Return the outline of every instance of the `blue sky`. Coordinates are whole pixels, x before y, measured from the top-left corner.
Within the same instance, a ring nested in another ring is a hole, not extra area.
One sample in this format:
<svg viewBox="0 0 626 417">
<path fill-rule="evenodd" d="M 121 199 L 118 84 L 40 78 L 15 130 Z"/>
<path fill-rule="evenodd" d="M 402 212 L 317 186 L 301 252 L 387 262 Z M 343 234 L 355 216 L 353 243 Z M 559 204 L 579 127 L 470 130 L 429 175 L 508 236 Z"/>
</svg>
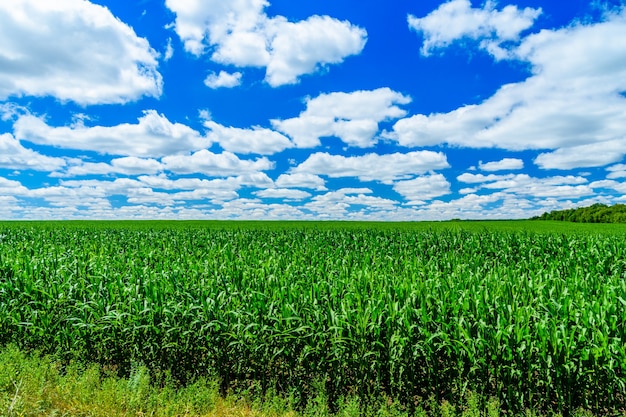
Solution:
<svg viewBox="0 0 626 417">
<path fill-rule="evenodd" d="M 599 203 L 624 203 L 626 187 L 626 1 L 566 1 L 395 0 L 386 3 L 370 0 L 144 0 L 138 1 L 16 0 L 0 3 L 0 185 L 0 219 L 285 219 L 420 220 L 525 218 L 553 210 Z"/>
</svg>

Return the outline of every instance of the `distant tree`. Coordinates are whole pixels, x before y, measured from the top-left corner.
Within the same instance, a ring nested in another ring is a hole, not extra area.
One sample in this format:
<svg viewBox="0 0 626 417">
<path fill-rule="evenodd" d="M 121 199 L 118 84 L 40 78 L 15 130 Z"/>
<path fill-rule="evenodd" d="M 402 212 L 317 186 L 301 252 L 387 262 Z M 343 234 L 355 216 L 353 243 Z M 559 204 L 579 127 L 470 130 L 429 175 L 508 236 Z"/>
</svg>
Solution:
<svg viewBox="0 0 626 417">
<path fill-rule="evenodd" d="M 588 223 L 626 223 L 626 205 L 622 204 L 618 204 L 611 206 L 599 203 L 597 203 L 590 206 L 573 209 L 557 210 L 543 213 L 541 216 L 537 216 L 532 219 L 537 220 L 549 220 L 566 221 Z"/>
</svg>

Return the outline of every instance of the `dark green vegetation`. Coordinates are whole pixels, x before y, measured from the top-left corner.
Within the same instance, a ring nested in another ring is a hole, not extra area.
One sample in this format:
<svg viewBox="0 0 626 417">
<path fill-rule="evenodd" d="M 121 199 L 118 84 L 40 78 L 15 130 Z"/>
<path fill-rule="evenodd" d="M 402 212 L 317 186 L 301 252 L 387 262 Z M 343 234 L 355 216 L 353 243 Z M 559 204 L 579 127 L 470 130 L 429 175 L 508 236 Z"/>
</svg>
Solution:
<svg viewBox="0 0 626 417">
<path fill-rule="evenodd" d="M 104 223 L 0 223 L 0 345 L 14 344 L 24 351 L 39 350 L 65 360 L 92 361 L 119 375 L 130 375 L 139 363 L 151 372 L 156 383 L 165 377 L 186 385 L 203 376 L 219 378 L 223 393 L 230 389 L 285 393 L 303 407 L 322 392 L 332 409 L 344 398 L 360 398 L 363 405 L 386 398 L 397 402 L 410 411 L 434 396 L 436 403 L 461 397 L 470 390 L 484 399 L 496 397 L 505 408 L 518 412 L 526 408 L 567 413 L 581 407 L 605 416 L 625 406 L 626 378 L 626 228 L 619 225 L 573 225 L 570 231 L 557 222 L 466 222 L 398 224 L 367 223 Z"/>
<path fill-rule="evenodd" d="M 90 417 L 258 417 L 330 417 L 327 399 L 321 392 L 308 403 L 300 412 L 295 412 L 291 399 L 269 392 L 261 396 L 252 392 L 242 392 L 226 396 L 220 395 L 218 385 L 214 379 L 201 378 L 183 387 L 170 380 L 156 384 L 151 382 L 150 373 L 145 366 L 137 365 L 132 368 L 129 377 L 121 378 L 95 364 L 84 365 L 74 362 L 64 366 L 49 356 L 27 355 L 13 347 L 0 349 L 0 415 L 4 417 L 39 417 L 43 416 Z M 468 391 L 458 407 L 444 401 L 438 404 L 432 399 L 429 403 L 429 412 L 418 410 L 414 417 L 497 417 L 501 415 L 498 401 L 494 399 L 487 401 L 482 408 L 480 398 Z M 381 403 L 374 409 L 364 410 L 356 396 L 340 400 L 337 417 L 410 417 L 397 404 Z M 592 417 L 589 413 L 579 412 L 573 417 Z M 527 413 L 524 417 L 539 417 L 534 414 Z"/>
<path fill-rule="evenodd" d="M 534 220 L 549 220 L 566 221 L 584 223 L 626 223 L 626 205 L 622 204 L 618 204 L 611 206 L 597 203 L 588 207 L 554 211 L 539 216 Z"/>
</svg>

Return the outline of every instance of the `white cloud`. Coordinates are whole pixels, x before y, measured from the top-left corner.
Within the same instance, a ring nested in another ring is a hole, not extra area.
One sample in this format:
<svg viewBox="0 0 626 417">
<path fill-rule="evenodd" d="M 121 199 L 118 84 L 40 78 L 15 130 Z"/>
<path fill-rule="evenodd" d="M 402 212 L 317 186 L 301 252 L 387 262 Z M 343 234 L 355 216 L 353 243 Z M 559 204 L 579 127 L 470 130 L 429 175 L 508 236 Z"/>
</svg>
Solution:
<svg viewBox="0 0 626 417">
<path fill-rule="evenodd" d="M 61 0 L 51 1 L 29 0 L 15 0 L 8 2 L 0 2 L 0 54 L 2 60 L 0 67 L 0 100 L 12 96 L 53 96 L 62 100 L 71 100 L 83 105 L 106 103 L 123 103 L 137 99 L 145 95 L 159 97 L 162 89 L 162 78 L 157 69 L 158 53 L 151 48 L 147 40 L 137 36 L 133 29 L 116 18 L 107 8 L 82 0 Z"/>
<path fill-rule="evenodd" d="M 174 53 L 174 49 L 172 45 L 172 39 L 170 38 L 169 37 L 166 45 L 166 49 L 164 54 L 163 59 L 166 63 L 168 61 L 173 57 Z"/>
<path fill-rule="evenodd" d="M 266 81 L 273 86 L 296 83 L 301 75 L 314 73 L 322 66 L 329 64 L 338 64 L 344 61 L 345 57 L 360 53 L 364 48 L 366 41 L 366 31 L 353 25 L 346 21 L 340 21 L 327 16 L 312 16 L 306 20 L 294 23 L 284 21 L 280 19 L 273 20 L 276 26 L 273 30 L 276 34 L 271 44 L 271 56 L 267 68 Z"/>
<path fill-rule="evenodd" d="M 208 188 L 203 188 L 190 191 L 176 193 L 171 195 L 171 197 L 175 202 L 196 201 L 209 202 L 212 204 L 221 204 L 225 201 L 233 200 L 239 197 L 238 193 L 235 191 L 230 189 Z"/>
<path fill-rule="evenodd" d="M 124 196 L 130 204 L 146 204 L 162 206 L 170 206 L 185 203 L 189 201 L 203 201 L 204 203 L 219 204 L 226 201 L 238 198 L 237 190 L 241 186 L 235 178 L 206 180 L 194 179 L 185 179 L 171 180 L 161 176 L 157 177 L 143 176 L 138 179 L 117 179 L 113 181 L 95 180 L 84 180 L 62 181 L 60 187 L 52 187 L 63 191 L 58 196 L 59 205 L 63 200 L 63 196 L 74 196 L 65 203 L 69 206 L 82 204 L 81 199 L 85 198 L 88 190 L 90 195 L 107 199 L 113 196 Z M 46 192 L 46 199 L 50 200 L 52 193 Z M 40 189 L 40 193 L 47 189 Z"/>
<path fill-rule="evenodd" d="M 504 179 L 508 179 L 516 177 L 514 174 L 501 175 L 493 174 L 486 175 L 482 174 L 464 173 L 457 177 L 457 180 L 464 183 L 475 184 L 479 183 L 492 182 L 498 181 Z"/>
<path fill-rule="evenodd" d="M 0 177 L 0 195 L 7 196 L 22 196 L 28 194 L 28 189 L 22 185 L 22 183 L 18 181 L 12 180 L 7 179 L 3 177 Z"/>
<path fill-rule="evenodd" d="M 458 190 L 459 195 L 474 194 L 480 189 L 477 187 L 465 187 L 467 188 L 462 188 Z"/>
<path fill-rule="evenodd" d="M 15 103 L 7 102 L 5 103 L 0 103 L 0 120 L 5 121 L 15 120 L 20 116 L 29 114 L 29 110 L 25 107 L 19 105 Z"/>
<path fill-rule="evenodd" d="M 346 195 L 353 195 L 372 194 L 373 192 L 370 188 L 362 187 L 347 187 L 345 188 L 341 188 L 334 191 L 331 191 L 322 195 L 314 197 L 314 200 L 319 201 L 342 201 Z"/>
<path fill-rule="evenodd" d="M 106 210 L 111 210 L 110 202 L 105 197 L 103 190 L 90 186 L 80 185 L 75 188 L 63 186 L 48 186 L 32 189 L 25 188 L 19 181 L 6 180 L 0 177 L 0 195 L 14 197 L 10 217 L 6 217 L 6 212 L 3 218 L 45 219 L 50 218 L 62 219 L 79 217 L 80 211 L 84 213 L 96 207 Z M 51 207 L 42 207 L 40 200 L 45 201 Z M 48 211 L 56 213 L 50 216 L 44 212 Z M 32 203 L 34 198 L 37 203 Z"/>
<path fill-rule="evenodd" d="M 261 158 L 254 160 L 242 160 L 234 154 L 230 152 L 224 152 L 221 154 L 216 154 L 204 149 L 189 155 L 175 155 L 164 157 L 162 162 L 166 170 L 179 174 L 184 174 L 199 173 L 210 176 L 221 177 L 225 177 L 256 173 L 260 171 L 271 170 L 275 165 L 266 158 Z"/>
<path fill-rule="evenodd" d="M 272 188 L 275 186 L 274 182 L 265 172 L 255 171 L 247 171 L 239 174 L 235 179 L 243 186 L 259 188 Z M 274 164 L 270 162 L 266 159 L 257 160 L 257 162 L 269 163 L 269 164 L 273 169 Z"/>
<path fill-rule="evenodd" d="M 62 180 L 58 183 L 65 188 L 77 188 L 98 190 L 101 195 L 123 195 L 129 189 L 146 187 L 135 179 L 125 178 L 121 178 L 110 181 L 98 179 L 80 180 Z"/>
<path fill-rule="evenodd" d="M 535 164 L 544 169 L 556 169 L 567 170 L 582 167 L 591 167 L 604 166 L 621 160 L 626 153 L 626 131 L 623 138 L 599 143 L 593 143 L 577 146 L 567 147 L 563 147 L 551 152 L 539 154 L 534 160 Z"/>
<path fill-rule="evenodd" d="M 480 184 L 478 189 L 494 190 L 498 190 L 518 196 L 522 196 L 536 198 L 546 198 L 550 197 L 558 199 L 564 199 L 568 198 L 573 199 L 593 195 L 593 191 L 589 184 L 587 179 L 577 176 L 557 176 L 540 178 L 532 177 L 527 174 L 488 175 L 465 173 L 458 176 L 457 180 L 465 183 Z"/>
<path fill-rule="evenodd" d="M 282 174 L 275 180 L 276 186 L 286 188 L 302 188 L 313 189 L 319 191 L 326 191 L 325 183 L 324 179 L 318 176 L 318 175 L 302 173 L 297 173 L 293 174 Z"/>
<path fill-rule="evenodd" d="M 19 200 L 12 196 L 6 196 L 0 195 L 0 219 L 17 219 L 22 212 L 22 209 L 19 204 Z M 0 236 L 0 242 L 4 239 Z"/>
<path fill-rule="evenodd" d="M 176 200 L 175 195 L 168 193 L 155 191 L 150 188 L 136 188 L 134 189 L 130 189 L 126 195 L 128 203 L 133 204 L 149 205 L 170 206 L 175 204 Z"/>
<path fill-rule="evenodd" d="M 373 196 L 360 194 L 355 196 L 353 195 L 348 195 L 344 197 L 344 202 L 352 206 L 364 206 L 367 211 L 377 211 L 381 209 L 388 210 L 393 208 L 399 203 L 396 201 L 376 196 Z"/>
<path fill-rule="evenodd" d="M 606 168 L 607 171 L 609 171 L 609 174 L 607 174 L 607 178 L 610 179 L 626 178 L 626 164 L 618 164 Z"/>
<path fill-rule="evenodd" d="M 271 154 L 283 151 L 294 146 L 292 142 L 285 136 L 275 131 L 259 127 L 254 127 L 251 129 L 245 129 L 223 126 L 211 120 L 204 121 L 204 126 L 210 130 L 206 137 L 215 143 L 217 143 L 225 150 L 242 154 L 248 154 L 252 153 L 261 154 Z"/>
<path fill-rule="evenodd" d="M 149 159 L 133 157 L 124 157 L 111 160 L 111 163 L 100 162 L 94 163 L 81 161 L 70 166 L 62 172 L 51 174 L 51 177 L 72 177 L 94 175 L 122 174 L 127 175 L 155 174 L 163 170 L 162 164 L 157 160 L 149 158 Z"/>
<path fill-rule="evenodd" d="M 266 81 L 273 86 L 296 83 L 301 75 L 313 73 L 323 65 L 340 63 L 348 56 L 360 53 L 365 45 L 367 34 L 364 30 L 349 23 L 326 16 L 312 16 L 305 21 L 290 22 L 282 16 L 268 17 L 263 10 L 270 4 L 265 0 L 239 0 L 226 2 L 221 0 L 166 0 L 166 6 L 176 14 L 175 31 L 183 42 L 187 51 L 198 56 L 212 50 L 211 59 L 216 62 L 243 67 L 266 67 Z"/>
<path fill-rule="evenodd" d="M 385 183 L 390 183 L 395 180 L 404 179 L 433 170 L 441 169 L 449 167 L 446 157 L 443 153 L 438 153 L 430 151 L 416 151 L 405 154 L 399 153 L 382 155 L 374 154 L 346 157 L 339 155 L 331 155 L 327 153 L 315 153 L 309 156 L 307 160 L 292 169 L 292 173 L 300 173 L 329 176 L 333 178 L 348 177 L 356 177 L 363 181 L 377 181 Z"/>
<path fill-rule="evenodd" d="M 626 98 L 620 93 L 626 90 L 626 37 L 622 36 L 626 31 L 626 8 L 619 14 L 609 15 L 606 21 L 594 24 L 574 26 L 552 31 L 545 30 L 524 39 L 515 53 L 518 58 L 532 64 L 533 75 L 523 82 L 503 86 L 490 98 L 479 104 L 466 105 L 447 113 L 424 115 L 420 114 L 397 121 L 392 133 L 386 133 L 385 137 L 397 140 L 401 145 L 413 147 L 444 144 L 477 148 L 496 147 L 509 150 L 546 149 L 556 151 L 543 153 L 534 162 L 542 168 L 565 169 L 606 165 L 620 161 L 626 153 Z"/>
<path fill-rule="evenodd" d="M 373 194 L 372 190 L 368 188 L 343 188 L 313 197 L 311 201 L 305 204 L 304 207 L 308 210 L 315 213 L 318 218 L 345 218 L 348 214 L 348 208 L 355 202 L 354 198 L 351 203 L 345 200 L 350 196 L 365 197 L 365 194 Z"/>
<path fill-rule="evenodd" d="M 479 168 L 483 171 L 488 171 L 515 170 L 523 169 L 524 165 L 523 160 L 515 158 L 504 158 L 499 161 L 493 161 L 485 163 L 481 161 L 479 163 Z"/>
<path fill-rule="evenodd" d="M 373 191 L 367 188 L 343 188 L 313 197 L 310 202 L 308 202 L 302 206 L 304 212 L 313 214 L 309 218 L 318 220 L 324 219 L 365 220 L 388 219 L 386 220 L 398 219 L 396 213 L 398 202 L 388 199 L 372 195 Z"/>
<path fill-rule="evenodd" d="M 169 179 L 166 175 L 162 174 L 157 176 L 152 176 L 146 175 L 138 177 L 138 181 L 144 185 L 154 189 L 171 190 L 200 190 L 205 189 L 235 191 L 240 188 L 241 184 L 239 180 L 235 177 L 212 179 L 211 180 L 195 178 L 185 178 Z"/>
<path fill-rule="evenodd" d="M 53 186 L 49 187 L 45 187 L 29 190 L 28 197 L 42 199 L 53 206 L 62 207 L 73 207 L 97 205 L 101 205 L 105 200 L 105 196 L 101 189 L 90 187 L 69 188 L 62 186 Z"/>
<path fill-rule="evenodd" d="M 604 180 L 600 181 L 591 182 L 590 187 L 594 189 L 597 188 L 602 188 L 615 190 L 623 196 L 626 195 L 626 183 L 612 180 Z"/>
<path fill-rule="evenodd" d="M 116 158 L 111 161 L 111 165 L 122 172 L 130 175 L 134 175 L 150 173 L 156 173 L 162 170 L 162 166 L 156 159 L 151 159 L 132 157 L 126 157 L 122 158 Z"/>
<path fill-rule="evenodd" d="M 315 98 L 306 100 L 306 109 L 296 118 L 272 121 L 275 128 L 291 137 L 298 147 L 314 147 L 320 145 L 320 137 L 336 136 L 349 145 L 359 147 L 368 147 L 374 144 L 376 135 L 378 131 L 378 124 L 383 121 L 397 119 L 406 115 L 406 111 L 397 106 L 410 103 L 410 98 L 388 88 L 380 88 L 372 91 L 357 91 L 350 93 L 337 92 L 326 94 L 322 94 Z"/>
<path fill-rule="evenodd" d="M 166 6 L 176 14 L 174 29 L 184 44 L 185 50 L 198 56 L 205 52 L 207 46 L 205 42 L 211 45 L 219 45 L 234 32 L 244 32 L 251 31 L 262 23 L 266 18 L 263 13 L 263 9 L 269 4 L 266 0 L 238 0 L 227 2 L 216 0 L 166 0 Z"/>
<path fill-rule="evenodd" d="M 258 191 L 254 193 L 256 195 L 261 198 L 272 199 L 295 200 L 302 200 L 312 196 L 310 193 L 300 190 L 293 189 L 279 188 L 272 189 L 267 189 Z"/>
<path fill-rule="evenodd" d="M 101 186 L 103 184 L 122 184 L 127 188 L 158 188 L 170 191 L 175 190 L 192 190 L 197 193 L 207 193 L 200 190 L 225 186 L 229 191 L 233 191 L 243 186 L 262 188 L 274 187 L 274 181 L 261 171 L 272 169 L 275 165 L 265 158 L 253 160 L 243 160 L 231 152 L 216 154 L 204 149 L 192 154 L 182 155 L 170 155 L 159 160 L 131 157 L 117 158 L 108 163 L 102 162 L 94 163 L 77 160 L 72 160 L 72 165 L 63 172 L 57 173 L 50 176 L 63 178 L 96 175 L 122 174 L 132 176 L 139 176 L 138 180 L 120 179 L 114 181 L 80 180 L 69 180 L 61 181 L 63 185 L 89 184 Z M 176 174 L 200 174 L 218 178 L 210 180 L 198 178 L 181 178 L 174 180 L 168 178 L 164 173 L 165 171 Z"/>
<path fill-rule="evenodd" d="M 153 110 L 148 110 L 138 120 L 138 124 L 122 124 L 110 127 L 99 126 L 87 127 L 80 125 L 69 127 L 52 127 L 48 125 L 41 119 L 30 115 L 20 117 L 14 125 L 14 133 L 18 139 L 38 144 L 64 148 L 98 152 L 104 154 L 144 157 L 159 157 L 172 154 L 197 150 L 209 146 L 210 142 L 196 131 L 185 125 L 171 122 L 164 116 Z"/>
<path fill-rule="evenodd" d="M 494 193 L 485 195 L 469 194 L 458 199 L 454 199 L 446 202 L 437 200 L 416 210 L 414 216 L 422 220 L 442 220 L 455 218 L 468 219 L 506 219 L 527 218 L 537 213 L 530 214 L 532 207 L 529 206 L 526 199 L 520 199 L 515 196 L 504 193 Z"/>
<path fill-rule="evenodd" d="M 103 197 L 120 196 L 128 197 L 129 202 L 139 204 L 173 205 L 180 202 L 202 200 L 213 203 L 217 203 L 238 198 L 237 190 L 241 187 L 241 181 L 235 177 L 206 180 L 207 179 L 189 178 L 170 179 L 162 174 L 158 176 L 141 176 L 137 179 L 117 179 L 112 181 L 98 180 L 80 180 L 60 181 L 61 186 L 65 189 L 84 190 L 93 190 Z"/>
<path fill-rule="evenodd" d="M 440 196 L 446 195 L 451 193 L 450 187 L 451 185 L 442 174 L 430 174 L 430 175 L 418 177 L 411 180 L 398 182 L 393 185 L 393 189 L 404 197 L 409 200 L 409 204 L 424 204 L 424 202 Z"/>
<path fill-rule="evenodd" d="M 53 171 L 61 168 L 66 165 L 66 161 L 62 158 L 50 157 L 24 147 L 20 142 L 10 134 L 0 134 L 0 168 L 7 169 L 45 171 Z"/>
<path fill-rule="evenodd" d="M 219 74 L 212 72 L 206 77 L 204 82 L 206 86 L 213 89 L 222 88 L 232 88 L 241 85 L 242 76 L 241 72 L 236 72 L 231 74 L 224 71 L 220 71 Z"/>
<path fill-rule="evenodd" d="M 254 199 L 240 198 L 232 201 L 225 202 L 220 209 L 210 211 L 211 218 L 224 219 L 262 219 L 266 220 L 270 219 L 274 220 L 279 219 L 294 219 L 303 218 L 304 214 L 300 209 L 287 204 L 268 204 L 259 199 Z"/>
<path fill-rule="evenodd" d="M 528 174 L 508 174 L 500 175 L 492 174 L 486 175 L 480 174 L 464 173 L 457 177 L 458 180 L 465 183 L 481 183 L 502 181 L 514 179 L 517 181 L 521 180 L 525 182 L 537 179 L 529 176 Z M 588 182 L 586 178 L 579 176 L 567 175 L 569 176 L 562 176 L 544 177 L 540 179 L 544 183 L 552 185 L 565 184 L 584 184 Z"/>
<path fill-rule="evenodd" d="M 51 177 L 57 177 L 61 178 L 66 177 L 71 177 L 95 175 L 106 175 L 114 173 L 121 173 L 111 165 L 107 163 L 103 162 L 93 163 L 95 162 L 82 162 L 82 161 L 78 164 L 72 165 L 62 172 L 56 172 L 51 174 Z"/>
<path fill-rule="evenodd" d="M 507 58 L 510 54 L 502 44 L 506 42 L 518 41 L 522 32 L 530 28 L 541 13 L 541 9 L 526 8 L 522 10 L 513 5 L 507 5 L 501 10 L 496 10 L 496 3 L 490 0 L 486 1 L 482 8 L 472 8 L 470 0 L 452 0 L 439 6 L 439 8 L 422 18 L 418 18 L 412 15 L 408 16 L 409 28 L 424 34 L 424 42 L 420 52 L 427 57 L 434 49 L 446 47 L 456 41 L 471 39 L 480 42 L 480 47 L 490 53 L 497 59 Z"/>
</svg>

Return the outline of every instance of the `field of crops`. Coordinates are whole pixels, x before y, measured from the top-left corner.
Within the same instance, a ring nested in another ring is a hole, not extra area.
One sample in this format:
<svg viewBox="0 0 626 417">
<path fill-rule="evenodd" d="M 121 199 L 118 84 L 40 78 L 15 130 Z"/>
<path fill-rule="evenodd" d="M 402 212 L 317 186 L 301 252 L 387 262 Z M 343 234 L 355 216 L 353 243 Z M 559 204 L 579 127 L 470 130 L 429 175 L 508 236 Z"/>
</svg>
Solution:
<svg viewBox="0 0 626 417">
<path fill-rule="evenodd" d="M 365 223 L 0 223 L 0 346 L 9 344 L 97 363 L 123 374 L 139 362 L 158 374 L 166 372 L 183 383 L 201 374 L 218 377 L 224 389 L 258 387 L 292 395 L 303 401 L 322 388 L 332 402 L 344 395 L 357 395 L 364 399 L 386 397 L 411 407 L 430 397 L 452 399 L 467 390 L 498 399 L 508 409 L 570 410 L 581 406 L 602 414 L 623 409 L 626 391 L 626 227 L 531 222 L 378 224 Z"/>
</svg>

